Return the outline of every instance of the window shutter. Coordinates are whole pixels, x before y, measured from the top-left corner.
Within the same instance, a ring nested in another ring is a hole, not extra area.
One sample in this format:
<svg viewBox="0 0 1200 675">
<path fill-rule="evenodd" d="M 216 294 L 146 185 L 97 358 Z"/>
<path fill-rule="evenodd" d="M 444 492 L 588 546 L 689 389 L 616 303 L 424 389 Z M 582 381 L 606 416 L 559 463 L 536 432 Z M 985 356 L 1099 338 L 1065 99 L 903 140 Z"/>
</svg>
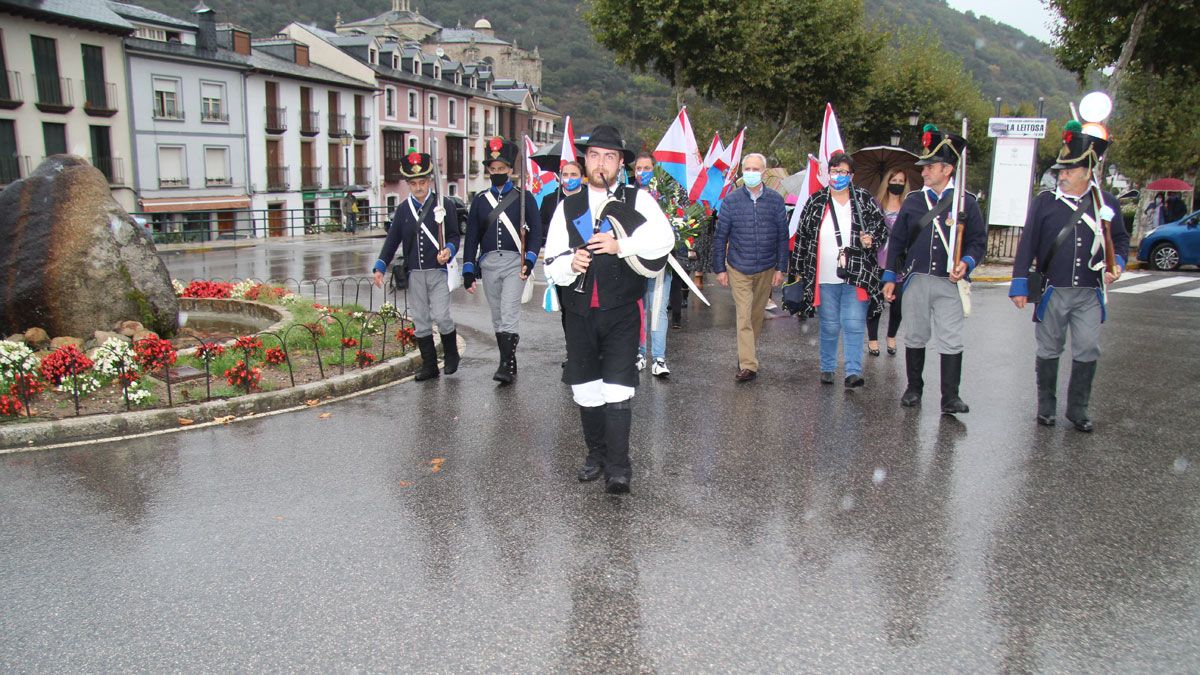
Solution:
<svg viewBox="0 0 1200 675">
<path fill-rule="evenodd" d="M 160 181 L 166 183 L 182 182 L 184 178 L 183 149 L 175 147 L 163 147 L 159 149 L 159 161 Z"/>
<path fill-rule="evenodd" d="M 226 152 L 226 148 L 205 148 L 205 160 L 206 180 L 211 181 L 224 181 L 228 179 L 227 173 Z"/>
</svg>

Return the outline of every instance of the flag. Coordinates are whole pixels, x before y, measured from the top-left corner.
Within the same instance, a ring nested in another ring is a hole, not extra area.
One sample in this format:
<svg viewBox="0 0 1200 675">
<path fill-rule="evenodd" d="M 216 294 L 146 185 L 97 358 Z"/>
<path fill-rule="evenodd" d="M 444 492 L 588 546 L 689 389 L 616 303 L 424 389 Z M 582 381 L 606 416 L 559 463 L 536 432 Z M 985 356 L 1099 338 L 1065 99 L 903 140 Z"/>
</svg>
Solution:
<svg viewBox="0 0 1200 675">
<path fill-rule="evenodd" d="M 718 164 L 723 167 L 725 177 L 723 186 L 717 203 L 713 208 L 718 208 L 720 203 L 732 191 L 738 176 L 744 140 L 745 127 L 743 128 L 729 145 L 724 150 L 718 160 Z"/>
<path fill-rule="evenodd" d="M 821 186 L 827 186 L 829 181 L 828 174 L 828 160 L 834 154 L 844 151 L 844 146 L 834 111 L 831 104 L 827 103 L 822 126 L 822 130 L 818 154 L 820 165 L 819 173 Z"/>
<path fill-rule="evenodd" d="M 718 134 L 714 134 L 710 147 L 702 163 L 702 169 L 689 194 L 689 200 L 693 202 L 706 201 L 713 207 L 721 201 L 721 192 L 724 186 L 724 172 L 721 167 L 720 156 L 725 151 Z"/>
<path fill-rule="evenodd" d="M 553 172 L 542 169 L 532 157 L 536 152 L 536 147 L 527 135 L 524 137 L 525 149 L 525 155 L 523 159 L 525 163 L 526 187 L 535 197 L 536 203 L 540 206 L 545 196 L 556 191 L 558 187 L 557 177 Z"/>
<path fill-rule="evenodd" d="M 684 106 L 652 154 L 656 162 L 689 193 L 701 171 L 701 163 L 698 147 Z"/>
<path fill-rule="evenodd" d="M 567 162 L 578 162 L 578 157 L 576 149 L 573 142 L 574 134 L 570 115 L 565 117 L 564 128 L 564 136 L 561 144 L 560 165 L 559 164 L 560 172 Z"/>
<path fill-rule="evenodd" d="M 801 190 L 797 197 L 796 205 L 789 223 L 789 231 L 790 247 L 794 247 L 794 241 L 799 223 L 800 214 L 809 198 L 824 187 L 821 183 L 819 175 L 820 163 L 811 153 L 808 157 L 806 177 Z"/>
</svg>

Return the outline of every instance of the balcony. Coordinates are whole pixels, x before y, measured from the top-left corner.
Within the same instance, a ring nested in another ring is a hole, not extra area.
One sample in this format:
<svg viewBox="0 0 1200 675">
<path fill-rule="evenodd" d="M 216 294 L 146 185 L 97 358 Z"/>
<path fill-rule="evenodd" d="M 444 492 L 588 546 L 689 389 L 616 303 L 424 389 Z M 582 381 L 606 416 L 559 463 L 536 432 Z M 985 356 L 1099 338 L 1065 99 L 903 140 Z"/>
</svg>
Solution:
<svg viewBox="0 0 1200 675">
<path fill-rule="evenodd" d="M 36 105 L 41 112 L 56 113 L 66 113 L 73 109 L 74 105 L 71 95 L 71 79 L 56 76 L 39 76 L 35 74 L 33 78 L 37 95 Z"/>
<path fill-rule="evenodd" d="M 355 116 L 355 127 L 354 136 L 358 139 L 365 139 L 370 136 L 371 120 L 370 116 Z"/>
<path fill-rule="evenodd" d="M 83 109 L 87 115 L 99 117 L 111 117 L 117 113 L 117 98 L 115 84 L 111 83 L 85 80 L 81 83 L 84 102 Z"/>
<path fill-rule="evenodd" d="M 301 187 L 305 190 L 311 190 L 320 189 L 321 185 L 320 175 L 323 167 L 302 166 L 301 171 Z"/>
<path fill-rule="evenodd" d="M 208 123 L 228 123 L 230 118 L 228 113 L 218 108 L 203 109 L 201 115 L 201 121 Z"/>
<path fill-rule="evenodd" d="M 19 107 L 23 104 L 23 99 L 20 78 L 20 73 L 15 71 L 5 71 L 3 78 L 0 78 L 0 109 L 14 109 Z"/>
<path fill-rule="evenodd" d="M 469 168 L 469 175 L 472 177 L 477 177 L 481 172 L 480 166 L 477 162 L 471 161 Z"/>
<path fill-rule="evenodd" d="M 6 185 L 30 174 L 29 156 L 6 156 L 0 157 L 0 185 Z"/>
<path fill-rule="evenodd" d="M 289 167 L 285 166 L 267 166 L 267 191 L 272 192 L 280 192 L 288 190 L 289 186 L 288 179 Z"/>
<path fill-rule="evenodd" d="M 368 186 L 370 182 L 370 167 L 356 166 L 354 169 L 354 185 L 359 186 Z"/>
<path fill-rule="evenodd" d="M 287 107 L 265 106 L 265 113 L 266 118 L 265 127 L 265 132 L 271 134 L 282 134 L 287 130 L 286 117 Z"/>
<path fill-rule="evenodd" d="M 301 123 L 300 134 L 304 136 L 314 136 L 320 133 L 320 113 L 315 111 L 306 110 L 302 110 L 300 114 Z"/>
<path fill-rule="evenodd" d="M 487 123 L 485 126 L 485 136 L 492 137 L 496 135 L 496 128 L 494 123 Z"/>
<path fill-rule="evenodd" d="M 329 183 L 328 187 L 331 189 L 344 188 L 349 185 L 349 180 L 348 169 L 341 167 L 331 167 L 329 170 Z"/>
<path fill-rule="evenodd" d="M 210 177 L 206 176 L 205 181 L 205 187 L 225 187 L 232 186 L 232 179 L 228 177 Z"/>
<path fill-rule="evenodd" d="M 478 137 L 479 133 L 479 123 L 474 121 L 469 123 L 469 135 L 472 137 Z"/>
<path fill-rule="evenodd" d="M 189 187 L 189 183 L 187 177 L 159 177 L 159 189 L 172 189 L 185 188 Z"/>
<path fill-rule="evenodd" d="M 93 156 L 91 160 L 92 165 L 104 174 L 110 185 L 124 185 L 123 166 L 121 158 L 113 157 L 97 157 Z"/>
<path fill-rule="evenodd" d="M 153 110 L 153 117 L 157 120 L 163 120 L 180 121 L 184 120 L 184 113 L 174 101 L 167 102 L 156 100 Z"/>
<path fill-rule="evenodd" d="M 342 114 L 330 114 L 328 117 L 328 133 L 330 137 L 340 137 L 348 132 L 346 126 L 346 115 Z"/>
</svg>

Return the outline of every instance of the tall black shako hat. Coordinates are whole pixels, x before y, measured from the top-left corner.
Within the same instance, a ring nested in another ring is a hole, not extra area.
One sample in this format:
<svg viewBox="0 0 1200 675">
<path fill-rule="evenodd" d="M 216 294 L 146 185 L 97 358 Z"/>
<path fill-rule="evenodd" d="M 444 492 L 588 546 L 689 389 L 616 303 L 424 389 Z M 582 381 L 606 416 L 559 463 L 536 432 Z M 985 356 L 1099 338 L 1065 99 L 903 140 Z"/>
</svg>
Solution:
<svg viewBox="0 0 1200 675">
<path fill-rule="evenodd" d="M 957 164 L 961 156 L 962 151 L 966 149 L 967 143 L 963 137 L 955 134 L 949 134 L 942 132 L 933 124 L 925 124 L 921 138 L 924 151 L 915 164 L 921 166 L 939 163 Z"/>
<path fill-rule="evenodd" d="M 1111 142 L 1110 140 L 1091 135 L 1085 132 L 1080 122 L 1073 120 L 1065 124 L 1063 136 L 1063 145 L 1058 155 L 1056 162 L 1050 169 L 1057 170 L 1082 167 L 1092 170 L 1097 166 Z"/>
<path fill-rule="evenodd" d="M 500 161 L 505 163 L 511 168 L 515 167 L 519 151 L 518 146 L 514 143 L 506 140 L 501 137 L 497 136 L 489 140 L 485 149 L 482 162 L 485 169 L 492 161 Z"/>
<path fill-rule="evenodd" d="M 400 172 L 403 178 L 408 179 L 412 179 L 426 177 L 431 175 L 433 170 L 431 158 L 430 154 L 411 151 L 403 160 L 400 167 Z"/>
<path fill-rule="evenodd" d="M 622 164 L 631 164 L 635 157 L 635 153 L 627 147 L 619 131 L 614 126 L 601 124 L 596 127 L 586 141 L 576 143 L 577 147 L 584 153 L 591 147 L 620 151 L 622 155 Z"/>
</svg>

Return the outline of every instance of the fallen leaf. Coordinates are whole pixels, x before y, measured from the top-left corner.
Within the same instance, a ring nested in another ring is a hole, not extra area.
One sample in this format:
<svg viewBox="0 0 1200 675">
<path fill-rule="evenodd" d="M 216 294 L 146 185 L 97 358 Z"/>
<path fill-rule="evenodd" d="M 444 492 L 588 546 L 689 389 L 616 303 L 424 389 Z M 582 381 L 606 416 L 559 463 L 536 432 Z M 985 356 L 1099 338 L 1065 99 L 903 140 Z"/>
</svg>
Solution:
<svg viewBox="0 0 1200 675">
<path fill-rule="evenodd" d="M 401 480 L 398 484 L 400 488 L 405 488 L 411 486 L 412 484 L 411 482 L 403 480 Z"/>
<path fill-rule="evenodd" d="M 305 405 L 310 407 L 315 406 L 319 404 L 319 399 L 311 399 L 305 401 Z"/>
<path fill-rule="evenodd" d="M 332 416 L 332 412 L 326 412 L 318 415 L 319 420 L 320 419 L 326 419 L 331 417 Z"/>
<path fill-rule="evenodd" d="M 435 473 L 440 471 L 445 460 L 444 458 L 435 458 L 431 460 L 431 472 Z"/>
<path fill-rule="evenodd" d="M 285 517 L 283 516 L 275 516 L 275 519 L 279 522 L 281 522 L 285 520 Z"/>
<path fill-rule="evenodd" d="M 185 426 L 190 425 L 194 423 L 193 419 L 186 418 L 178 418 L 178 422 L 181 426 Z"/>
<path fill-rule="evenodd" d="M 235 415 L 228 415 L 226 416 L 214 418 L 214 422 L 221 424 L 227 424 L 234 419 L 235 419 Z"/>
</svg>

